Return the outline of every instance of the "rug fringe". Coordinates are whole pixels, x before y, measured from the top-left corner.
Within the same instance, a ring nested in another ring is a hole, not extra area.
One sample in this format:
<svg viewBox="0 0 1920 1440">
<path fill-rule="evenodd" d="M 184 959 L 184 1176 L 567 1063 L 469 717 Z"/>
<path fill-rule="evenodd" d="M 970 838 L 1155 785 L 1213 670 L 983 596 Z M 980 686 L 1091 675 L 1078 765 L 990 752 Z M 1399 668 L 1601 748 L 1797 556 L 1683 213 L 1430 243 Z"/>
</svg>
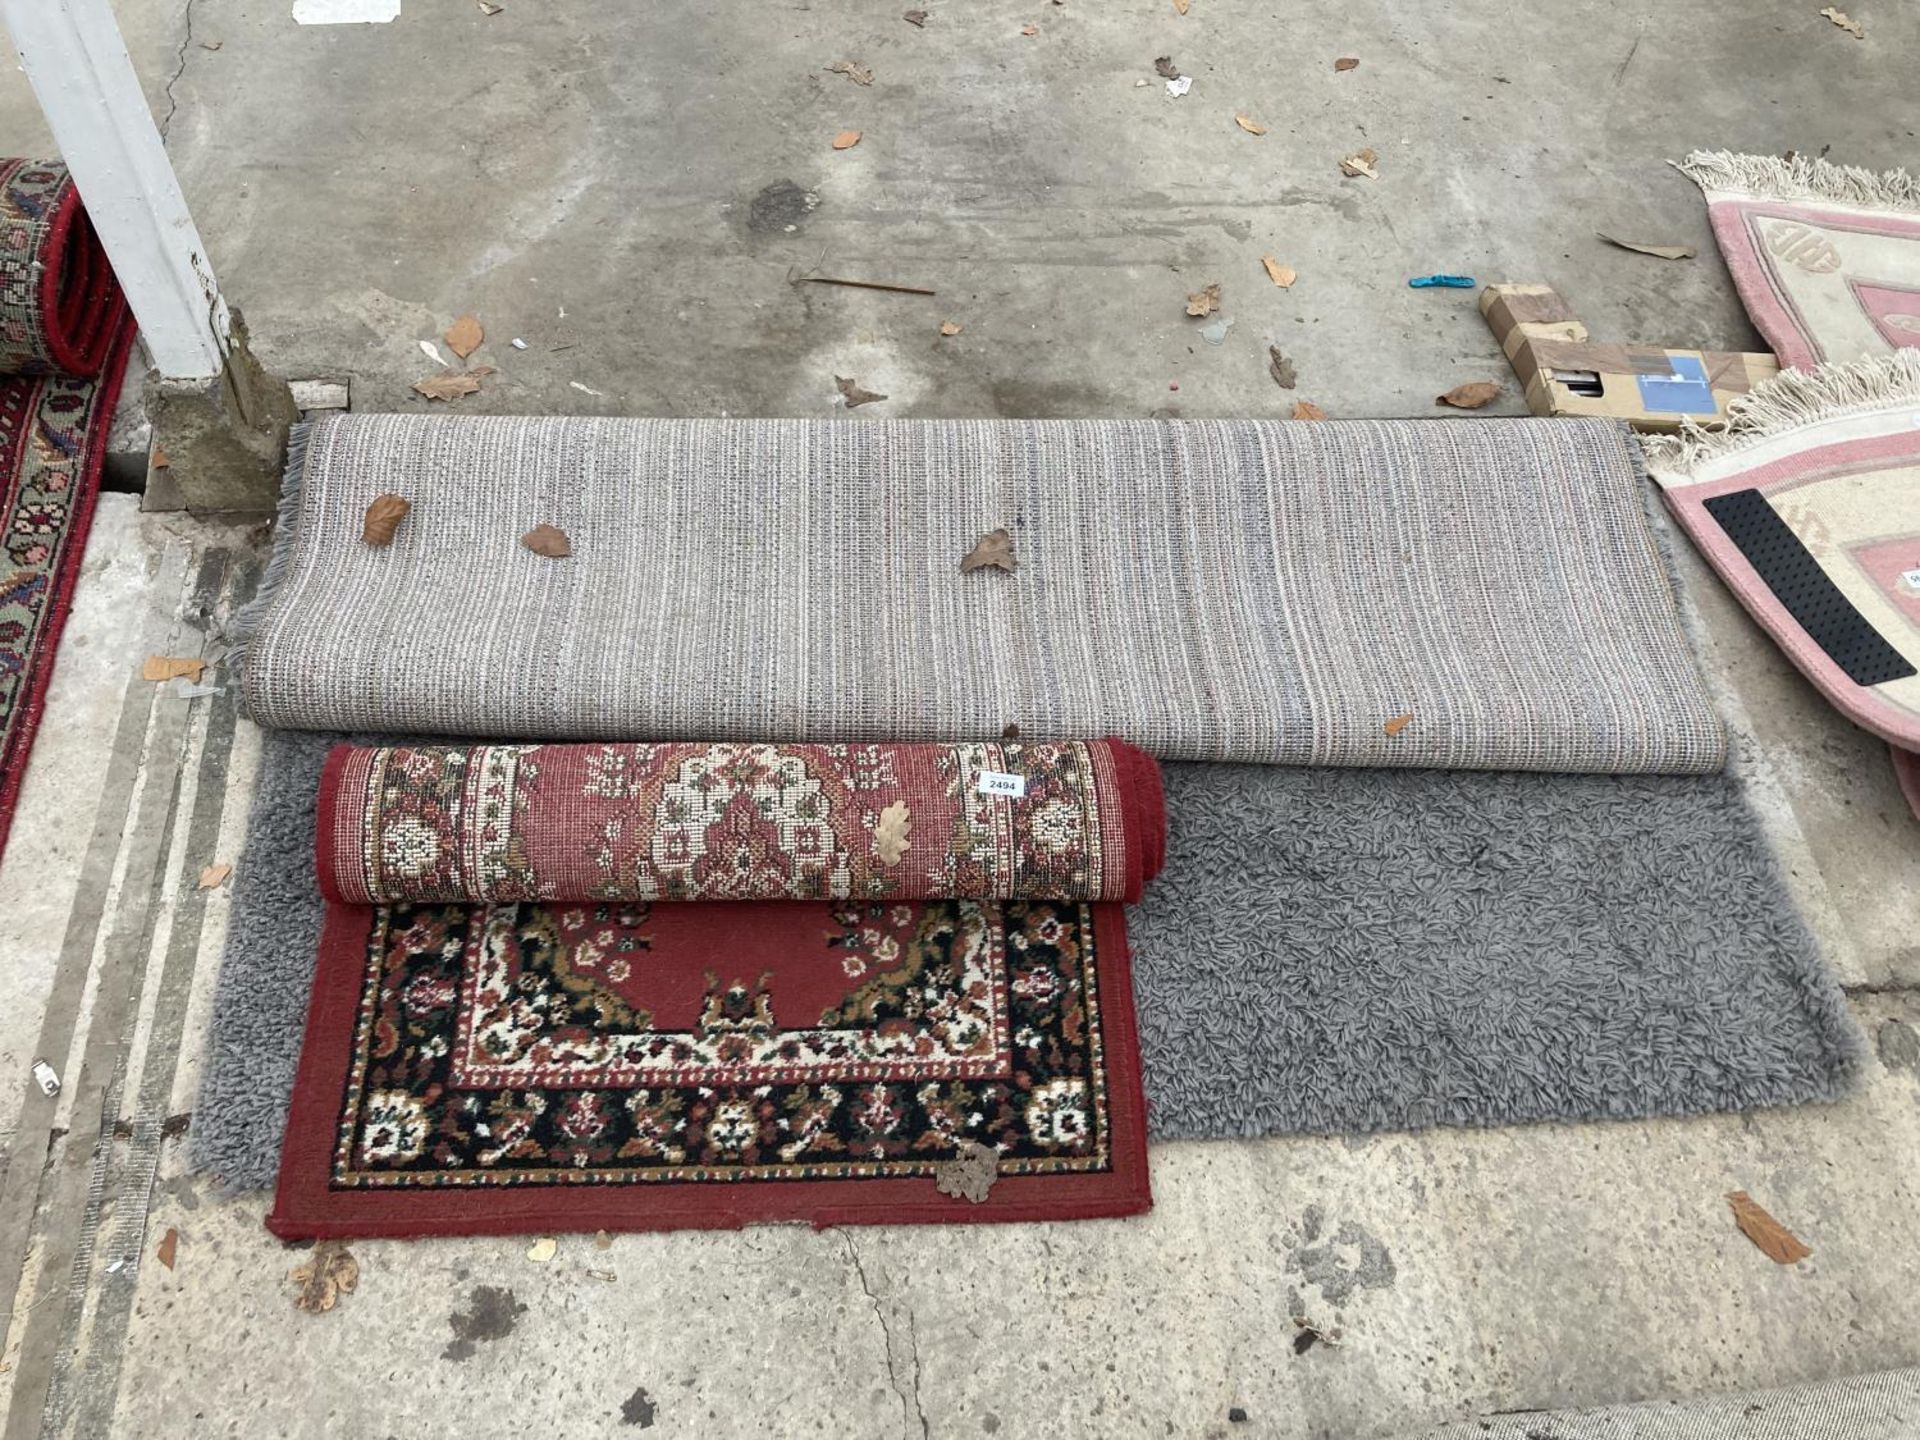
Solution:
<svg viewBox="0 0 1920 1440">
<path fill-rule="evenodd" d="M 224 663 L 244 705 L 246 664 L 251 643 L 278 596 L 278 591 L 291 561 L 303 493 L 305 459 L 310 435 L 318 421 L 303 420 L 290 426 L 282 488 L 275 515 L 268 561 L 255 594 L 232 618 L 229 628 L 230 649 Z"/>
<path fill-rule="evenodd" d="M 1815 200 L 1893 211 L 1920 212 L 1920 178 L 1901 168 L 1879 173 L 1859 167 L 1837 165 L 1814 156 L 1783 157 L 1741 154 L 1728 151 L 1694 151 L 1680 162 L 1668 162 L 1710 193 L 1742 193 L 1774 200 Z"/>
<path fill-rule="evenodd" d="M 1888 356 L 1825 366 L 1809 371 L 1788 369 L 1727 404 L 1726 420 L 1706 426 L 1684 419 L 1677 434 L 1640 437 L 1647 464 L 1665 477 L 1684 477 L 1701 465 L 1777 437 L 1796 428 L 1848 416 L 1920 405 L 1920 350 L 1902 349 Z"/>
</svg>

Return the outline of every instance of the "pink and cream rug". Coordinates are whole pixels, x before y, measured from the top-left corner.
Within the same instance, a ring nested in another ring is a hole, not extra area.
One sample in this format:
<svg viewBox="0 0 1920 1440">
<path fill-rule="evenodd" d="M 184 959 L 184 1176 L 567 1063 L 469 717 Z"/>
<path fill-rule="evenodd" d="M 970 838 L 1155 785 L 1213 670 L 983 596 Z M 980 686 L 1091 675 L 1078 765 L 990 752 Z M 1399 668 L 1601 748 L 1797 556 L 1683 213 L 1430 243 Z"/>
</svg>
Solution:
<svg viewBox="0 0 1920 1440">
<path fill-rule="evenodd" d="M 1911 666 L 1920 598 L 1920 470 L 1914 460 L 1920 402 L 1896 357 L 1920 357 L 1920 180 L 1902 169 L 1880 173 L 1818 160 L 1695 151 L 1679 166 L 1706 194 L 1712 228 L 1750 317 L 1786 368 L 1802 370 L 1875 361 L 1883 364 L 1830 375 L 1811 388 L 1789 383 L 1769 400 L 1757 395 L 1728 437 L 1745 459 L 1678 446 L 1715 477 L 1666 486 L 1682 522 L 1763 625 L 1848 717 L 1890 740 L 1903 794 L 1920 817 L 1920 736 L 1912 696 L 1917 680 L 1897 674 L 1899 655 Z M 1776 568 L 1770 586 L 1753 567 L 1760 550 Z M 1750 488 L 1767 495 L 1773 515 L 1737 494 Z M 1783 432 L 1806 421 L 1817 422 L 1805 437 Z M 1753 486 L 1755 464 L 1769 477 Z"/>
<path fill-rule="evenodd" d="M 1908 800 L 1917 803 L 1912 751 L 1920 751 L 1920 350 L 1905 350 L 1880 358 L 1785 372 L 1731 406 L 1725 427 L 1645 439 L 1648 466 L 1675 515 L 1722 578 L 1794 662 L 1847 718 L 1892 743 Z"/>
<path fill-rule="evenodd" d="M 1879 173 L 1817 160 L 1696 151 L 1678 166 L 1705 191 L 1713 230 L 1748 313 L 1785 368 L 1810 369 L 1821 364 L 1883 357 L 1902 349 L 1920 348 L 1920 180 L 1902 170 Z"/>
</svg>

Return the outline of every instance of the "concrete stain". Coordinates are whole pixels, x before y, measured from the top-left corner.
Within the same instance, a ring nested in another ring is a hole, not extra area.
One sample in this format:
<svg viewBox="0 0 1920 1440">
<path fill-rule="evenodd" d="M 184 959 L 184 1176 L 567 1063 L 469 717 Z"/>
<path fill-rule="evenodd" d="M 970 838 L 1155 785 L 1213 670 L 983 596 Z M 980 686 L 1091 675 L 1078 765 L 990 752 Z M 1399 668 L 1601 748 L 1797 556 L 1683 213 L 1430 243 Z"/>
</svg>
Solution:
<svg viewBox="0 0 1920 1440">
<path fill-rule="evenodd" d="M 517 1301 L 511 1289 L 482 1285 L 473 1288 L 466 1311 L 456 1310 L 449 1315 L 449 1323 L 455 1337 L 442 1352 L 442 1358 L 455 1361 L 464 1361 L 474 1355 L 478 1343 L 503 1339 L 514 1330 L 519 1315 L 524 1314 L 528 1306 Z"/>
<path fill-rule="evenodd" d="M 797 232 L 819 202 L 816 194 L 803 188 L 790 179 L 782 179 L 764 187 L 754 195 L 749 203 L 746 223 L 749 230 L 759 233 L 776 233 Z"/>
<path fill-rule="evenodd" d="M 1318 1241 L 1325 1224 L 1324 1210 L 1321 1205 L 1314 1203 L 1307 1206 L 1301 1219 L 1301 1228 L 1304 1239 L 1310 1243 Z"/>
<path fill-rule="evenodd" d="M 1326 1303 L 1338 1307 L 1356 1292 L 1393 1286 L 1397 1271 L 1388 1248 L 1376 1235 L 1354 1221 L 1345 1221 L 1338 1227 L 1327 1244 L 1308 1243 L 1292 1248 L 1287 1261 L 1287 1272 L 1301 1275 L 1305 1282 L 1317 1287 Z M 1325 1221 L 1318 1206 L 1310 1206 L 1303 1220 L 1303 1229 L 1310 1243 L 1321 1233 Z M 1296 1292 L 1289 1290 L 1289 1301 L 1296 1299 Z"/>
<path fill-rule="evenodd" d="M 652 1428 L 657 1412 L 657 1404 L 643 1387 L 639 1387 L 621 1406 L 621 1416 L 623 1423 L 641 1428 Z"/>
<path fill-rule="evenodd" d="M 1876 1035 L 1876 1047 L 1881 1062 L 1888 1070 L 1920 1075 L 1920 1034 L 1913 1027 L 1898 1019 L 1888 1019 L 1879 1026 Z"/>
<path fill-rule="evenodd" d="M 991 413 L 1000 418 L 1025 419 L 1085 418 L 1114 412 L 1115 403 L 1110 393 L 1098 387 L 1057 382 L 1036 382 L 1008 379 L 995 381 L 990 388 Z"/>
</svg>

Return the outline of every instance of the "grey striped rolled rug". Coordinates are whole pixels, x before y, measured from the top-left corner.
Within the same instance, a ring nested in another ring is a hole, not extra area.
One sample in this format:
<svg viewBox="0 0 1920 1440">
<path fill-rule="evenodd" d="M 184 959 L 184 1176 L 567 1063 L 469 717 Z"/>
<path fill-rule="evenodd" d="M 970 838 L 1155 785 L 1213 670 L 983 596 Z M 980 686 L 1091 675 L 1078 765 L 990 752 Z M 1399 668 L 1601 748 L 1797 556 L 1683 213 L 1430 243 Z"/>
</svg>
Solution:
<svg viewBox="0 0 1920 1440">
<path fill-rule="evenodd" d="M 267 586 L 243 628 L 243 697 L 268 726 L 550 739 L 951 740 L 1117 734 L 1164 758 L 1315 764 L 1704 774 L 1722 767 L 1726 743 L 1685 640 L 1643 508 L 1637 456 L 1623 427 L 1584 421 L 705 421 L 360 415 L 321 419 L 298 436 Z M 409 502 L 390 544 L 362 539 L 368 505 L 387 494 Z M 992 531 L 1007 531 L 1013 568 L 962 569 L 962 559 Z M 540 554 L 522 540 L 542 524 L 564 532 L 567 555 Z"/>
</svg>

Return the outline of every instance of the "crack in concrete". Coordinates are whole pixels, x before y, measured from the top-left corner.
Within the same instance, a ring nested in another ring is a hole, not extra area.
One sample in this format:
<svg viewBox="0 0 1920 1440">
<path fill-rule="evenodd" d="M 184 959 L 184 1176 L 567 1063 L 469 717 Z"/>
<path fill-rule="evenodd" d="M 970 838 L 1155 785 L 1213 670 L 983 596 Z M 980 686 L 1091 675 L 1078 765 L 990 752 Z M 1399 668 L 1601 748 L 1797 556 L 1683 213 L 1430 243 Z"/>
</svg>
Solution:
<svg viewBox="0 0 1920 1440">
<path fill-rule="evenodd" d="M 850 1233 L 842 1228 L 839 1233 L 845 1245 L 847 1257 L 855 1271 L 863 1291 L 872 1304 L 883 1335 L 889 1382 L 902 1405 L 904 1433 L 911 1437 L 913 1421 L 917 1418 L 921 1440 L 930 1440 L 930 1421 L 919 1399 L 922 1370 L 917 1341 L 917 1328 L 911 1308 L 906 1308 L 908 1327 L 908 1345 L 912 1368 L 912 1390 L 903 1387 L 894 1356 L 894 1332 L 881 1297 L 873 1288 Z"/>
<path fill-rule="evenodd" d="M 184 36 L 176 54 L 174 69 L 167 81 L 163 92 L 167 102 L 166 109 L 157 127 L 163 142 L 168 138 L 169 130 L 178 107 L 178 100 L 174 92 L 176 85 L 184 74 L 193 40 L 193 12 L 195 0 L 187 0 L 183 11 L 184 25 Z"/>
<path fill-rule="evenodd" d="M 920 1425 L 922 1440 L 930 1440 L 930 1423 L 921 1401 L 921 1390 L 923 1371 L 917 1341 L 917 1323 L 910 1307 L 906 1311 L 908 1326 L 909 1345 L 913 1374 L 912 1402 Z"/>
</svg>

